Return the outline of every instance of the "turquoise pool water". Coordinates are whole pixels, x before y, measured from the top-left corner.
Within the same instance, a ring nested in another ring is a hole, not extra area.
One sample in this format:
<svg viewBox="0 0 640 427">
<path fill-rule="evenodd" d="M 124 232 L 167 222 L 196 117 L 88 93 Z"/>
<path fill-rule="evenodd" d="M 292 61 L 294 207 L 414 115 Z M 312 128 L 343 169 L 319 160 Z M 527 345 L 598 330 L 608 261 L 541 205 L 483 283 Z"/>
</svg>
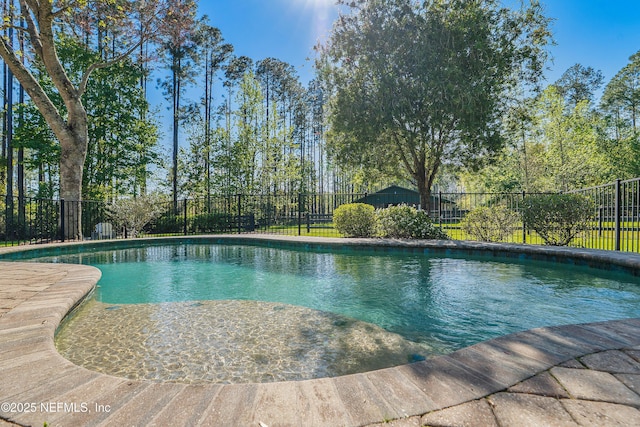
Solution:
<svg viewBox="0 0 640 427">
<path fill-rule="evenodd" d="M 534 327 L 640 317 L 640 283 L 637 277 L 581 267 L 541 262 L 510 261 L 491 258 L 431 255 L 394 252 L 378 253 L 363 251 L 332 253 L 308 250 L 303 251 L 244 245 L 214 244 L 178 244 L 163 246 L 153 246 L 44 258 L 37 261 L 74 262 L 96 266 L 104 272 L 95 298 L 100 302 L 112 305 L 214 300 L 250 300 L 280 303 L 333 313 L 376 325 L 416 343 L 426 343 L 444 353 L 498 336 Z"/>
</svg>

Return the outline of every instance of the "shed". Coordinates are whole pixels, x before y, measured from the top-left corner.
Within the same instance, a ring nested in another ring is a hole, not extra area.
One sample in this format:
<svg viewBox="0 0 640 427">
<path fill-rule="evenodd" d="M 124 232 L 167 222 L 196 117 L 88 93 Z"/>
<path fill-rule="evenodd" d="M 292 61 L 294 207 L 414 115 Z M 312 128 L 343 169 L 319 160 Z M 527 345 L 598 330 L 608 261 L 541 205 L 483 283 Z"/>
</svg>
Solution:
<svg viewBox="0 0 640 427">
<path fill-rule="evenodd" d="M 415 190 L 394 185 L 383 189 L 374 193 L 368 194 L 353 202 L 370 204 L 376 208 L 385 208 L 390 206 L 406 204 L 406 205 L 418 208 L 420 205 L 420 194 Z M 440 202 L 438 194 L 432 194 L 430 200 L 430 206 L 433 211 L 437 211 L 439 204 L 442 209 L 451 210 L 456 203 L 443 198 Z"/>
<path fill-rule="evenodd" d="M 420 197 L 417 191 L 394 185 L 371 194 L 367 194 L 363 197 L 355 201 L 357 203 L 364 203 L 372 205 L 376 208 L 383 208 L 394 205 L 399 205 L 404 204 L 417 207 L 420 203 Z"/>
</svg>

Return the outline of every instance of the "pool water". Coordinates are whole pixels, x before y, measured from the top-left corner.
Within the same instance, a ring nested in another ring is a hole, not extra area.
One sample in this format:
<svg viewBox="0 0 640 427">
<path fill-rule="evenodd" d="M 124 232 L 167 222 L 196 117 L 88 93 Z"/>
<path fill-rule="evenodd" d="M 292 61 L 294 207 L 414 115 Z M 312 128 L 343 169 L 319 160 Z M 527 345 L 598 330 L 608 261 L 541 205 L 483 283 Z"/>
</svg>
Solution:
<svg viewBox="0 0 640 427">
<path fill-rule="evenodd" d="M 204 381 L 237 382 L 292 379 L 275 372 L 285 358 L 280 347 L 289 347 L 294 338 L 281 339 L 285 329 L 273 326 L 284 322 L 294 329 L 305 320 L 316 321 L 315 326 L 301 325 L 311 339 L 295 351 L 299 360 L 316 366 L 312 373 L 299 377 L 300 367 L 285 367 L 297 379 L 337 375 L 393 365 L 445 353 L 508 333 L 544 326 L 640 317 L 640 283 L 636 277 L 580 267 L 550 263 L 389 252 L 379 253 L 360 251 L 335 253 L 291 250 L 246 245 L 179 244 L 167 246 L 154 246 L 53 257 L 37 261 L 78 262 L 99 267 L 103 273 L 93 306 L 80 312 L 63 329 L 58 338 L 59 350 L 65 330 L 68 337 L 84 335 L 95 341 L 104 338 L 106 345 L 94 344 L 97 354 L 105 352 L 104 347 L 116 346 L 115 337 L 135 325 L 142 325 L 130 340 L 117 344 L 124 349 L 136 347 L 132 342 L 157 347 L 159 341 L 170 342 L 173 336 L 184 337 L 191 328 L 201 331 L 189 342 L 177 339 L 166 348 L 193 348 L 214 366 L 221 361 L 219 350 L 210 352 L 196 345 L 209 335 L 218 343 L 234 333 L 241 338 L 249 330 L 262 331 L 243 343 L 223 349 L 226 354 L 248 353 L 251 348 L 260 348 L 257 364 L 266 367 L 261 373 L 250 367 L 251 376 L 243 379 L 239 369 L 223 378 L 208 378 Z M 209 301 L 263 302 L 257 305 L 238 305 L 220 318 L 198 321 L 222 309 Z M 82 340 L 68 338 L 62 355 L 77 353 L 82 360 L 90 359 Z M 313 356 L 315 346 L 334 347 L 333 359 Z M 110 324 L 113 333 L 98 334 L 96 326 L 110 322 L 103 319 L 118 319 L 126 325 Z M 359 362 L 356 355 L 368 352 L 380 355 L 381 363 Z M 157 359 L 141 350 L 143 354 L 129 355 L 139 366 L 145 365 L 144 360 Z M 326 369 L 340 359 L 350 360 L 352 367 Z M 200 373 L 177 373 L 173 381 L 184 377 L 204 379 Z M 185 365 L 168 352 L 179 367 L 171 372 L 180 371 Z M 353 342 L 353 354 L 345 356 L 349 343 Z M 390 357 L 390 348 L 397 348 L 397 357 Z M 322 339 L 311 337 L 314 328 Z M 157 374 L 158 379 L 167 379 L 166 374 Z M 147 372 L 140 377 L 156 378 Z M 371 333 L 366 342 L 364 330 Z M 348 338 L 354 332 L 360 339 Z"/>
</svg>

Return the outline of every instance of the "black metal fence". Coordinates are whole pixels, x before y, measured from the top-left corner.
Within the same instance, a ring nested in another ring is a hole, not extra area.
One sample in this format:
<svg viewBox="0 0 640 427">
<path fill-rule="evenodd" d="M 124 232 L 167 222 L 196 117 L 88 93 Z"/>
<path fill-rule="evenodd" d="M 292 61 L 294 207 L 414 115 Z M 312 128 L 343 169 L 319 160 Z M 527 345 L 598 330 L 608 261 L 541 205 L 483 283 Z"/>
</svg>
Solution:
<svg viewBox="0 0 640 427">
<path fill-rule="evenodd" d="M 401 204 L 417 205 L 415 192 L 395 192 L 368 194 L 212 195 L 204 198 L 180 200 L 175 207 L 172 201 L 162 203 L 162 213 L 138 232 L 144 236 L 158 236 L 253 232 L 304 236 L 308 235 L 334 237 L 340 236 L 332 223 L 334 210 L 343 203 L 366 202 L 378 208 Z M 77 202 L 1 196 L 0 201 L 0 245 L 18 245 L 83 239 L 120 238 L 131 237 L 131 231 L 113 221 L 108 203 L 88 201 Z M 640 178 L 576 191 L 592 200 L 595 211 L 589 227 L 573 240 L 572 245 L 600 249 L 640 252 Z M 477 237 L 467 233 L 461 224 L 465 216 L 477 207 L 504 206 L 519 218 L 523 201 L 532 194 L 526 193 L 437 193 L 432 195 L 430 202 L 430 215 L 434 223 L 443 229 L 452 239 L 473 240 Z M 500 241 L 513 243 L 544 244 L 543 238 L 525 227 L 518 218 Z M 81 212 L 81 222 L 73 216 Z"/>
<path fill-rule="evenodd" d="M 594 223 L 589 231 L 582 236 L 581 244 L 586 247 L 595 247 L 601 249 L 634 252 L 640 252 L 640 178 L 624 181 L 619 180 L 609 184 L 580 190 L 573 193 L 583 194 L 594 201 L 596 211 Z"/>
</svg>

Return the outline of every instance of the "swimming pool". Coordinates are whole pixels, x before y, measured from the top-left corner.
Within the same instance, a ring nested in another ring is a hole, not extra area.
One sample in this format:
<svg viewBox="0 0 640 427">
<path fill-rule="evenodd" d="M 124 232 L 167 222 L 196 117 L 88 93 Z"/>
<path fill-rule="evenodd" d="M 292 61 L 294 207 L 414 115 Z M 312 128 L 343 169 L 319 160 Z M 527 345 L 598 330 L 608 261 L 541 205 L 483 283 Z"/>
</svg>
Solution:
<svg viewBox="0 0 640 427">
<path fill-rule="evenodd" d="M 76 262 L 97 266 L 104 272 L 94 299 L 58 333 L 58 349 L 67 331 L 67 341 L 80 346 L 61 348 L 62 354 L 78 364 L 89 360 L 99 366 L 113 359 L 120 370 L 125 362 L 146 371 L 141 378 L 194 382 L 203 381 L 236 382 L 313 378 L 368 370 L 441 354 L 507 333 L 543 326 L 640 317 L 640 287 L 636 276 L 565 264 L 470 255 L 455 251 L 427 253 L 423 250 L 380 250 L 370 247 L 331 250 L 321 247 L 283 248 L 233 243 L 176 243 L 165 246 L 156 245 L 46 257 L 37 261 Z M 203 356 L 194 365 L 204 366 L 213 373 L 207 377 L 186 363 L 195 358 L 188 350 Z M 240 353 L 253 365 L 249 369 L 231 357 Z M 93 356 L 83 352 L 93 343 L 97 351 Z M 274 366 L 292 374 L 287 376 L 274 371 Z M 345 360 L 348 366 L 337 366 L 337 360 Z M 117 371 L 112 373 L 128 376 L 136 374 Z M 297 343 L 299 337 L 308 339 L 306 343 Z M 94 340 L 107 339 L 103 346 Z M 118 343 L 117 336 L 129 337 Z M 226 340 L 234 345 L 219 346 Z M 293 356 L 285 351 L 293 347 Z"/>
</svg>

